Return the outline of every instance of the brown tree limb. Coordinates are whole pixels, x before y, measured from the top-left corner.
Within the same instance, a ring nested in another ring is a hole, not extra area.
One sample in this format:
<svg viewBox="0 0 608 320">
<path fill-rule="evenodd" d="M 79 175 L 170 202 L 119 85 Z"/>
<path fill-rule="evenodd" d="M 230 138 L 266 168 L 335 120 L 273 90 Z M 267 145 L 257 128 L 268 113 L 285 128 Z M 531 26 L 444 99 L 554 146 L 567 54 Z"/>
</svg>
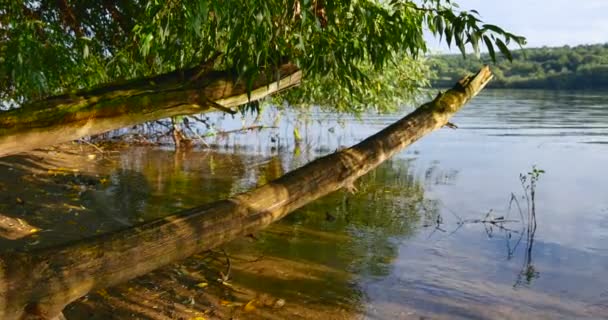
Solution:
<svg viewBox="0 0 608 320">
<path fill-rule="evenodd" d="M 0 112 L 0 157 L 22 152 L 41 147 L 78 139 L 82 137 L 101 133 L 145 122 L 173 116 L 195 114 L 217 109 L 227 112 L 232 112 L 232 108 L 300 84 L 301 72 L 294 64 L 284 64 L 277 70 L 273 70 L 255 79 L 249 96 L 245 81 L 237 80 L 235 73 L 224 71 L 210 71 L 197 78 L 192 78 L 200 71 L 200 67 L 177 71 L 163 75 L 116 84 L 85 91 L 53 97 L 18 108 Z"/>
<path fill-rule="evenodd" d="M 58 315 L 66 305 L 93 290 L 115 285 L 190 256 L 198 252 L 215 247 L 240 236 L 250 234 L 280 219 L 289 213 L 323 196 L 342 188 L 352 186 L 354 181 L 424 135 L 445 125 L 449 118 L 481 90 L 493 76 L 486 66 L 477 75 L 464 78 L 454 87 L 383 130 L 352 147 L 318 159 L 263 186 L 227 199 L 185 211 L 129 229 L 51 248 L 30 252 L 0 254 L 0 319 L 25 319 L 28 315 L 50 320 Z"/>
<path fill-rule="evenodd" d="M 72 30 L 78 38 L 82 37 L 84 34 L 79 22 L 74 13 L 67 0 L 57 0 L 56 3 L 59 9 L 60 16 L 66 27 Z"/>
<path fill-rule="evenodd" d="M 108 13 L 109 12 L 113 20 L 117 22 L 120 27 L 125 35 L 129 35 L 132 30 L 131 24 L 126 22 L 128 21 L 123 14 L 118 10 L 114 1 L 110 0 L 102 0 L 102 4 Z"/>
</svg>

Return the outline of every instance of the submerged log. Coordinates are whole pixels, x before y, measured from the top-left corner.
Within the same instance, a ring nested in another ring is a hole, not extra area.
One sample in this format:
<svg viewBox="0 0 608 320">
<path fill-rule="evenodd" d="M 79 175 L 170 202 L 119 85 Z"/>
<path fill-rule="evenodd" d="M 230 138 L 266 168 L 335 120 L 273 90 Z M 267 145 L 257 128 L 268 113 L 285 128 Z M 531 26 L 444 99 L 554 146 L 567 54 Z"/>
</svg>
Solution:
<svg viewBox="0 0 608 320">
<path fill-rule="evenodd" d="M 450 117 L 482 89 L 493 76 L 486 66 L 476 75 L 464 78 L 454 87 L 390 126 L 352 147 L 318 159 L 263 186 L 227 199 L 185 211 L 129 229 L 56 247 L 30 252 L 7 253 L 0 256 L 0 319 L 21 319 L 36 317 L 48 320 L 58 316 L 66 305 L 91 291 L 120 283 L 145 274 L 155 269 L 188 257 L 198 252 L 215 247 L 242 235 L 250 234 L 280 219 L 292 211 L 341 188 L 352 188 L 354 181 L 424 135 L 445 125 Z"/>
<path fill-rule="evenodd" d="M 0 157 L 73 140 L 80 138 L 171 116 L 195 114 L 213 110 L 220 110 L 226 112 L 234 112 L 231 108 L 260 99 L 266 96 L 299 84 L 301 79 L 301 72 L 294 64 L 285 64 L 274 72 L 261 76 L 252 82 L 249 93 L 245 81 L 237 80 L 236 75 L 230 72 L 213 71 L 200 75 L 200 68 L 195 68 L 103 87 L 71 94 L 52 97 L 26 105 L 19 108 L 0 112 Z"/>
</svg>

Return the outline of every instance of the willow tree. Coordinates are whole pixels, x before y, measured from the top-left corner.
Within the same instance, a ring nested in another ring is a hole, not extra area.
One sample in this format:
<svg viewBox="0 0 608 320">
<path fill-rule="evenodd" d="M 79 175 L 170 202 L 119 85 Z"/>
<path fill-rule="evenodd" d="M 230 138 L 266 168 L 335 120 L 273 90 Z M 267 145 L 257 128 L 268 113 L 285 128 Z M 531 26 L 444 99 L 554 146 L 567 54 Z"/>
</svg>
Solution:
<svg viewBox="0 0 608 320">
<path fill-rule="evenodd" d="M 461 11 L 451 0 L 335 1 L 313 0 L 291 0 L 105 1 L 60 0 L 22 1 L 11 0 L 0 8 L 0 100 L 7 111 L 0 112 L 0 156 L 165 117 L 217 110 L 232 112 L 233 108 L 298 85 L 304 84 L 277 97 L 292 103 L 321 103 L 343 111 L 355 111 L 392 106 L 411 93 L 425 79 L 425 71 L 418 59 L 428 50 L 422 33 L 427 29 L 464 53 L 467 45 L 477 53 L 482 43 L 493 58 L 497 50 L 508 56 L 508 43 L 524 44 L 523 38 L 481 21 L 476 11 Z"/>
<path fill-rule="evenodd" d="M 0 113 L 0 156 L 163 117 L 204 112 L 211 109 L 229 112 L 235 107 L 287 89 L 276 98 L 298 103 L 322 102 L 343 111 L 355 112 L 372 107 L 383 108 L 409 93 L 421 78 L 422 70 L 416 61 L 426 50 L 423 33 L 426 28 L 463 52 L 468 44 L 477 52 L 483 43 L 493 57 L 495 47 L 508 57 L 508 42 L 523 44 L 524 40 L 493 25 L 482 23 L 475 11 L 459 11 L 450 0 L 386 1 L 259 0 L 143 1 L 38 1 L 13 1 L 0 8 L 0 96 L 11 109 Z M 445 125 L 450 117 L 482 89 L 493 77 L 487 67 L 476 75 L 463 78 L 456 86 L 375 135 L 352 147 L 314 161 L 263 186 L 230 198 L 187 210 L 137 227 L 33 252 L 0 253 L 0 316 L 4 319 L 51 319 L 59 316 L 65 305 L 93 290 L 119 283 L 268 225 L 307 203 L 341 188 L 353 188 L 355 180 L 422 136 Z"/>
</svg>

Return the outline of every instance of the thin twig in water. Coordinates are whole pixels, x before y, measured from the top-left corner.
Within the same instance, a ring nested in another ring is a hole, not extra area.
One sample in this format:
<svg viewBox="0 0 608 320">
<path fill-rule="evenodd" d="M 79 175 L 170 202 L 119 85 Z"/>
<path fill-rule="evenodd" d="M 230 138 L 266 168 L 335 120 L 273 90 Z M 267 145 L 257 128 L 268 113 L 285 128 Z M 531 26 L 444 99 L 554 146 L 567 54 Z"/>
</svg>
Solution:
<svg viewBox="0 0 608 320">
<path fill-rule="evenodd" d="M 155 121 L 155 123 L 160 125 L 163 126 L 168 129 L 172 129 L 170 125 L 162 122 L 163 121 Z"/>
<path fill-rule="evenodd" d="M 524 223 L 525 218 L 524 220 L 523 210 L 522 210 L 519 202 L 515 194 L 513 193 L 511 193 L 511 197 L 509 202 L 508 211 L 510 212 L 512 207 L 512 203 L 516 203 L 521 219 L 523 225 Z"/>
<path fill-rule="evenodd" d="M 264 259 L 265 257 L 265 255 L 261 255 L 253 259 L 249 260 L 244 258 L 232 257 L 233 261 L 235 259 L 241 261 L 238 263 L 253 263 L 258 262 Z"/>
<path fill-rule="evenodd" d="M 445 233 L 446 232 L 448 232 L 440 227 L 443 223 L 443 219 L 441 215 L 438 215 L 435 222 L 435 226 L 434 230 L 430 233 L 427 239 L 431 239 L 429 238 L 438 230 Z"/>
<path fill-rule="evenodd" d="M 224 249 L 222 249 L 222 251 L 226 259 L 227 268 L 226 273 L 224 273 L 220 271 L 220 274 L 221 278 L 219 279 L 222 284 L 227 284 L 228 280 L 230 279 L 231 267 L 231 263 L 230 259 L 228 255 Z"/>
<path fill-rule="evenodd" d="M 225 131 L 221 131 L 217 132 L 217 135 L 226 135 L 228 134 L 242 132 L 251 130 L 274 129 L 279 128 L 275 126 L 258 125 L 254 125 L 252 126 L 248 126 L 237 129 Z"/>
<path fill-rule="evenodd" d="M 93 147 L 101 153 L 105 153 L 105 151 L 96 145 L 84 139 L 81 139 L 81 141 Z"/>
<path fill-rule="evenodd" d="M 204 138 L 200 135 L 194 130 L 193 130 L 189 124 L 185 122 L 185 124 L 189 131 L 193 133 L 204 145 L 207 149 L 208 148 L 210 147 L 208 143 L 204 140 Z"/>
</svg>

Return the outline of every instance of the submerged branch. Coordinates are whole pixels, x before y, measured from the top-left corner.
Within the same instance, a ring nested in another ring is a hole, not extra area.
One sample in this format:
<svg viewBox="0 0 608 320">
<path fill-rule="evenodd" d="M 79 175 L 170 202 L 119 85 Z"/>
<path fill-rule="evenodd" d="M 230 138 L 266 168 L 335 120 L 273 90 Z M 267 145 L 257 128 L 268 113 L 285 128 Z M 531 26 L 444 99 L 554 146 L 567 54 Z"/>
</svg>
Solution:
<svg viewBox="0 0 608 320">
<path fill-rule="evenodd" d="M 285 89 L 299 85 L 302 73 L 295 65 L 285 64 L 260 76 L 249 86 L 244 80 L 238 80 L 234 73 L 226 71 L 210 71 L 192 81 L 186 80 L 194 74 L 200 72 L 199 68 L 178 71 L 150 78 L 140 79 L 75 93 L 52 97 L 23 106 L 19 108 L 0 112 L 0 157 L 73 140 L 80 138 L 146 122 L 181 115 L 188 115 L 218 110 L 234 114 L 233 108 L 262 98 Z"/>
</svg>

